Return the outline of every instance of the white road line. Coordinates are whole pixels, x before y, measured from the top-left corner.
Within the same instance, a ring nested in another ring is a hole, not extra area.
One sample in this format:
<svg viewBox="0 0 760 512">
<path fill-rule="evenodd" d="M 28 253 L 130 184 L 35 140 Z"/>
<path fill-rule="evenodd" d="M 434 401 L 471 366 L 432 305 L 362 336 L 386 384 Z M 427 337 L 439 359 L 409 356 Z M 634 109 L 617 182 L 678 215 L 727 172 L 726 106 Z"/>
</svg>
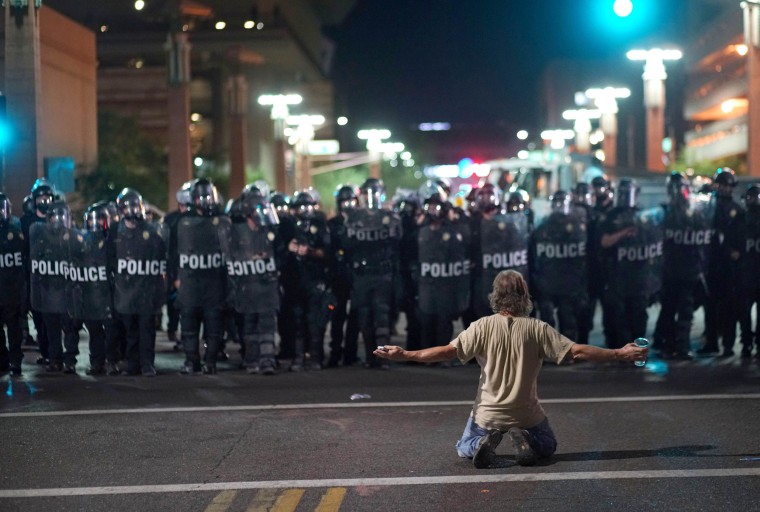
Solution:
<svg viewBox="0 0 760 512">
<path fill-rule="evenodd" d="M 570 480 L 691 478 L 744 477 L 760 477 L 760 468 L 740 469 L 649 470 L 629 471 L 573 472 L 506 474 L 463 475 L 428 477 L 292 480 L 205 483 L 185 484 L 89 487 L 22 489 L 14 489 L 0 490 L 0 499 L 104 495 L 186 492 L 207 492 L 233 490 L 266 489 L 379 486 L 433 485 L 456 484 L 565 481 Z"/>
<path fill-rule="evenodd" d="M 263 411 L 280 410 L 321 409 L 376 408 L 389 407 L 404 408 L 458 406 L 472 406 L 472 401 L 431 401 L 409 402 L 365 402 L 267 405 L 187 407 L 142 408 L 73 410 L 0 413 L 0 418 L 67 416 L 79 416 L 121 414 L 148 414 L 173 413 L 218 412 Z M 594 397 L 549 399 L 542 399 L 541 404 L 613 403 L 618 402 L 630 403 L 635 402 L 682 401 L 713 400 L 755 400 L 760 399 L 760 393 L 750 394 L 677 395 L 657 396 Z"/>
</svg>

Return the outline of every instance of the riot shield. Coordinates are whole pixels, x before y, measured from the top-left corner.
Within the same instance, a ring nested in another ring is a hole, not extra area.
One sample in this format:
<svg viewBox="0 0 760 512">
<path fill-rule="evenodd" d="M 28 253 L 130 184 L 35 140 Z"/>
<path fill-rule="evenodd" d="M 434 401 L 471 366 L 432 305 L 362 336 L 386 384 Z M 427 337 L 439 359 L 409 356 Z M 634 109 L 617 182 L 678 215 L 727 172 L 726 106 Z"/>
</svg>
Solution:
<svg viewBox="0 0 760 512">
<path fill-rule="evenodd" d="M 476 295 L 473 301 L 476 314 L 481 317 L 492 313 L 488 299 L 495 277 L 503 270 L 514 270 L 520 272 L 528 280 L 528 258 L 529 232 L 528 217 L 522 213 L 498 214 L 491 219 L 481 221 L 480 232 L 481 257 L 479 263 L 479 278 L 474 282 L 473 291 Z"/>
<path fill-rule="evenodd" d="M 617 287 L 622 296 L 644 295 L 650 296 L 658 292 L 661 286 L 662 274 L 664 232 L 663 221 L 664 217 L 661 207 L 627 213 L 630 217 L 629 222 L 637 228 L 635 236 L 625 238 L 612 248 L 613 254 L 613 270 L 611 270 L 610 286 Z"/>
<path fill-rule="evenodd" d="M 115 243 L 116 256 L 114 282 L 114 303 L 116 311 L 121 314 L 156 314 L 160 312 L 166 298 L 166 246 L 154 227 L 146 222 L 133 229 L 127 228 L 123 221 L 117 227 Z"/>
<path fill-rule="evenodd" d="M 26 298 L 26 273 L 24 268 L 25 244 L 24 236 L 20 226 L 17 222 L 7 222 L 0 230 L 0 291 L 0 306 L 9 305 L 13 306 L 25 304 Z"/>
<path fill-rule="evenodd" d="M 200 307 L 206 309 L 223 309 L 225 305 L 226 270 L 222 250 L 222 240 L 229 236 L 230 223 L 227 217 L 217 216 L 215 217 L 184 217 L 180 219 L 177 228 L 179 263 L 178 275 L 179 283 L 177 299 L 179 307 Z"/>
<path fill-rule="evenodd" d="M 253 232 L 246 223 L 238 223 L 230 225 L 229 236 L 222 239 L 222 248 L 226 263 L 227 275 L 227 304 L 240 314 L 257 313 L 279 309 L 279 296 L 278 273 L 274 255 L 274 247 L 275 233 L 265 227 Z"/>
<path fill-rule="evenodd" d="M 44 223 L 35 223 L 30 226 L 30 295 L 31 307 L 35 310 L 45 313 L 52 313 L 63 314 L 67 312 L 67 279 L 69 267 L 68 256 L 68 243 L 73 231 L 65 228 L 52 228 Z"/>
<path fill-rule="evenodd" d="M 532 281 L 536 287 L 537 295 L 570 295 L 585 294 L 587 290 L 587 231 L 584 219 L 585 213 L 566 215 L 555 212 L 546 217 L 533 233 L 532 238 L 533 245 L 531 255 L 534 259 L 532 267 Z"/>
<path fill-rule="evenodd" d="M 69 239 L 69 290 L 68 313 L 72 318 L 80 320 L 103 320 L 111 317 L 112 309 L 112 293 L 107 268 L 107 251 L 106 240 L 100 233 L 88 232 L 81 232 L 73 230 L 72 235 Z"/>
<path fill-rule="evenodd" d="M 435 230 L 427 226 L 421 228 L 418 236 L 419 248 L 419 307 L 424 314 L 444 314 L 455 315 L 465 310 L 469 304 L 470 284 L 470 262 L 468 258 L 468 237 L 462 234 L 462 224 L 446 224 Z"/>
</svg>

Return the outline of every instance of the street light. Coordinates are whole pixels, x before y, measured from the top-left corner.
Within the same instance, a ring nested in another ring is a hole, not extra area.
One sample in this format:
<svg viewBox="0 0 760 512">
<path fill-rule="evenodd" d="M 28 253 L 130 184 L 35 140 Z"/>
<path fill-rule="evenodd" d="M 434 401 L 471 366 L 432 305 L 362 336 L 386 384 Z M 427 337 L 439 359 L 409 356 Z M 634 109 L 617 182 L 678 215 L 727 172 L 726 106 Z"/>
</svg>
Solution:
<svg viewBox="0 0 760 512">
<path fill-rule="evenodd" d="M 288 142 L 294 146 L 296 155 L 295 166 L 295 188 L 298 190 L 307 188 L 311 186 L 311 179 L 309 155 L 310 155 L 309 144 L 314 138 L 316 128 L 325 124 L 325 117 L 321 115 L 306 115 L 290 115 L 286 117 L 286 125 L 296 127 L 294 132 L 289 138 Z"/>
<path fill-rule="evenodd" d="M 300 104 L 303 100 L 302 96 L 295 94 L 265 94 L 259 96 L 257 101 L 260 105 L 271 107 L 270 116 L 274 124 L 275 154 L 275 183 L 277 190 L 288 192 L 292 192 L 293 188 L 288 186 L 287 180 L 285 156 L 285 144 L 284 135 L 285 121 L 289 114 L 289 106 Z"/>
<path fill-rule="evenodd" d="M 602 149 L 605 157 L 605 164 L 611 167 L 617 166 L 617 141 L 618 125 L 617 121 L 618 105 L 617 100 L 630 97 L 631 91 L 627 88 L 605 87 L 603 88 L 591 88 L 585 91 L 586 97 L 593 100 L 595 105 L 601 112 L 600 126 L 604 136 Z"/>
<path fill-rule="evenodd" d="M 747 94 L 748 106 L 747 121 L 748 135 L 747 168 L 749 176 L 760 176 L 760 0 L 747 0 L 740 3 L 744 13 L 744 42 L 747 48 L 746 59 Z"/>
<path fill-rule="evenodd" d="M 666 49 L 655 48 L 647 50 L 638 49 L 627 52 L 628 59 L 636 61 L 645 61 L 643 77 L 644 83 L 644 103 L 647 110 L 647 167 L 652 170 L 664 171 L 665 167 L 663 158 L 662 145 L 664 133 L 665 91 L 664 82 L 667 77 L 665 66 L 665 61 L 674 61 L 682 58 L 682 51 L 675 49 Z"/>
<path fill-rule="evenodd" d="M 550 142 L 550 148 L 558 150 L 565 147 L 565 141 L 573 139 L 575 136 L 574 130 L 562 129 L 554 129 L 542 131 L 540 135 L 543 140 Z"/>
<path fill-rule="evenodd" d="M 372 178 L 380 178 L 380 161 L 382 153 L 382 141 L 391 137 L 391 132 L 386 129 L 366 129 L 358 131 L 357 136 L 359 139 L 366 140 L 366 146 L 369 153 L 370 164 L 369 175 Z"/>
<path fill-rule="evenodd" d="M 525 130 L 519 130 L 516 135 L 516 137 L 520 140 L 525 140 L 527 139 L 529 135 L 527 131 Z"/>
<path fill-rule="evenodd" d="M 574 130 L 576 137 L 576 148 L 578 153 L 583 154 L 589 153 L 590 149 L 589 137 L 592 129 L 591 119 L 599 119 L 601 116 L 601 111 L 594 109 L 588 109 L 582 108 L 580 109 L 573 109 L 565 110 L 562 115 L 565 120 L 574 120 Z"/>
</svg>

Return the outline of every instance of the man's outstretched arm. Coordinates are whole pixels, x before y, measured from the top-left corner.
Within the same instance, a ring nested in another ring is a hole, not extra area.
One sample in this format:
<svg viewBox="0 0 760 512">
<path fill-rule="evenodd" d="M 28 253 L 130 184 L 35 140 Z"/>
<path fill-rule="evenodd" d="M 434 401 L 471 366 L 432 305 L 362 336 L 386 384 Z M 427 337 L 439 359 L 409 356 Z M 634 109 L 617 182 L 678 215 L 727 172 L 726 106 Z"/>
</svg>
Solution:
<svg viewBox="0 0 760 512">
<path fill-rule="evenodd" d="M 637 347 L 634 343 L 630 343 L 618 349 L 606 349 L 590 345 L 574 343 L 564 361 L 626 361 L 633 362 L 646 360 L 648 352 L 648 348 Z"/>
<path fill-rule="evenodd" d="M 443 362 L 452 360 L 457 357 L 457 350 L 452 344 L 443 345 L 420 350 L 412 351 L 407 351 L 400 347 L 392 345 L 385 345 L 381 348 L 376 349 L 373 353 L 378 357 L 395 361 L 411 361 L 424 363 Z"/>
</svg>

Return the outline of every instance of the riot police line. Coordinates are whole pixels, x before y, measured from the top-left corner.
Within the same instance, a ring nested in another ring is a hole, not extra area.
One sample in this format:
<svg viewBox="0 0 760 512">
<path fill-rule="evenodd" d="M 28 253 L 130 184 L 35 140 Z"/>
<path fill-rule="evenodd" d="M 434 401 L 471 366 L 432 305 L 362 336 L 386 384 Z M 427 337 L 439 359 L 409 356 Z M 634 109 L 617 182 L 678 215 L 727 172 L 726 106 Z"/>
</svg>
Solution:
<svg viewBox="0 0 760 512">
<path fill-rule="evenodd" d="M 530 281 L 535 314 L 575 341 L 587 344 L 598 302 L 601 306 L 604 343 L 612 348 L 651 334 L 659 351 L 667 358 L 686 359 L 694 356 L 689 332 L 695 309 L 704 306 L 706 327 L 699 355 L 732 355 L 739 325 L 741 330 L 742 357 L 750 357 L 760 335 L 751 325 L 751 307 L 760 297 L 760 186 L 748 188 L 744 207 L 731 198 L 737 180 L 730 169 L 719 169 L 708 194 L 696 194 L 686 176 L 672 172 L 667 181 L 668 203 L 645 211 L 637 208 L 638 188 L 634 180 L 621 179 L 616 188 L 603 176 L 553 195 L 551 213 L 535 226 L 527 197 L 518 190 L 506 195 L 489 183 L 471 190 L 464 210 L 452 205 L 450 185 L 443 180 L 426 182 L 417 193 L 404 195 L 388 206 L 382 181 L 369 179 L 360 187 L 345 184 L 335 192 L 336 215 L 329 219 L 319 210 L 319 199 L 311 188 L 289 198 L 259 183 L 249 185 L 223 209 L 217 189 L 207 178 L 189 181 L 177 193 L 178 210 L 157 223 L 149 221 L 139 192 L 125 188 L 114 203 L 99 202 L 86 209 L 82 230 L 72 227 L 69 209 L 45 179 L 34 184 L 20 222 L 11 215 L 10 201 L 0 195 L 0 281 L 6 291 L 0 305 L 9 343 L 0 367 L 20 374 L 27 310 L 31 311 L 38 336 L 41 363 L 51 372 L 75 373 L 80 328 L 84 325 L 90 334 L 90 374 L 155 375 L 155 330 L 164 305 L 169 319 L 168 336 L 185 358 L 181 374 L 216 374 L 218 362 L 227 360 L 225 338 L 241 345 L 241 368 L 251 375 L 359 364 L 358 338 L 363 338 L 366 367 L 388 368 L 372 356 L 373 347 L 389 342 L 399 313 L 406 314 L 406 347 L 413 349 L 446 343 L 453 337 L 454 321 L 460 317 L 465 325 L 491 313 L 487 296 L 494 277 L 500 270 L 516 269 Z M 648 307 L 657 300 L 662 305 L 655 332 L 646 333 Z M 326 326 L 330 325 L 329 354 L 324 352 Z"/>
</svg>

